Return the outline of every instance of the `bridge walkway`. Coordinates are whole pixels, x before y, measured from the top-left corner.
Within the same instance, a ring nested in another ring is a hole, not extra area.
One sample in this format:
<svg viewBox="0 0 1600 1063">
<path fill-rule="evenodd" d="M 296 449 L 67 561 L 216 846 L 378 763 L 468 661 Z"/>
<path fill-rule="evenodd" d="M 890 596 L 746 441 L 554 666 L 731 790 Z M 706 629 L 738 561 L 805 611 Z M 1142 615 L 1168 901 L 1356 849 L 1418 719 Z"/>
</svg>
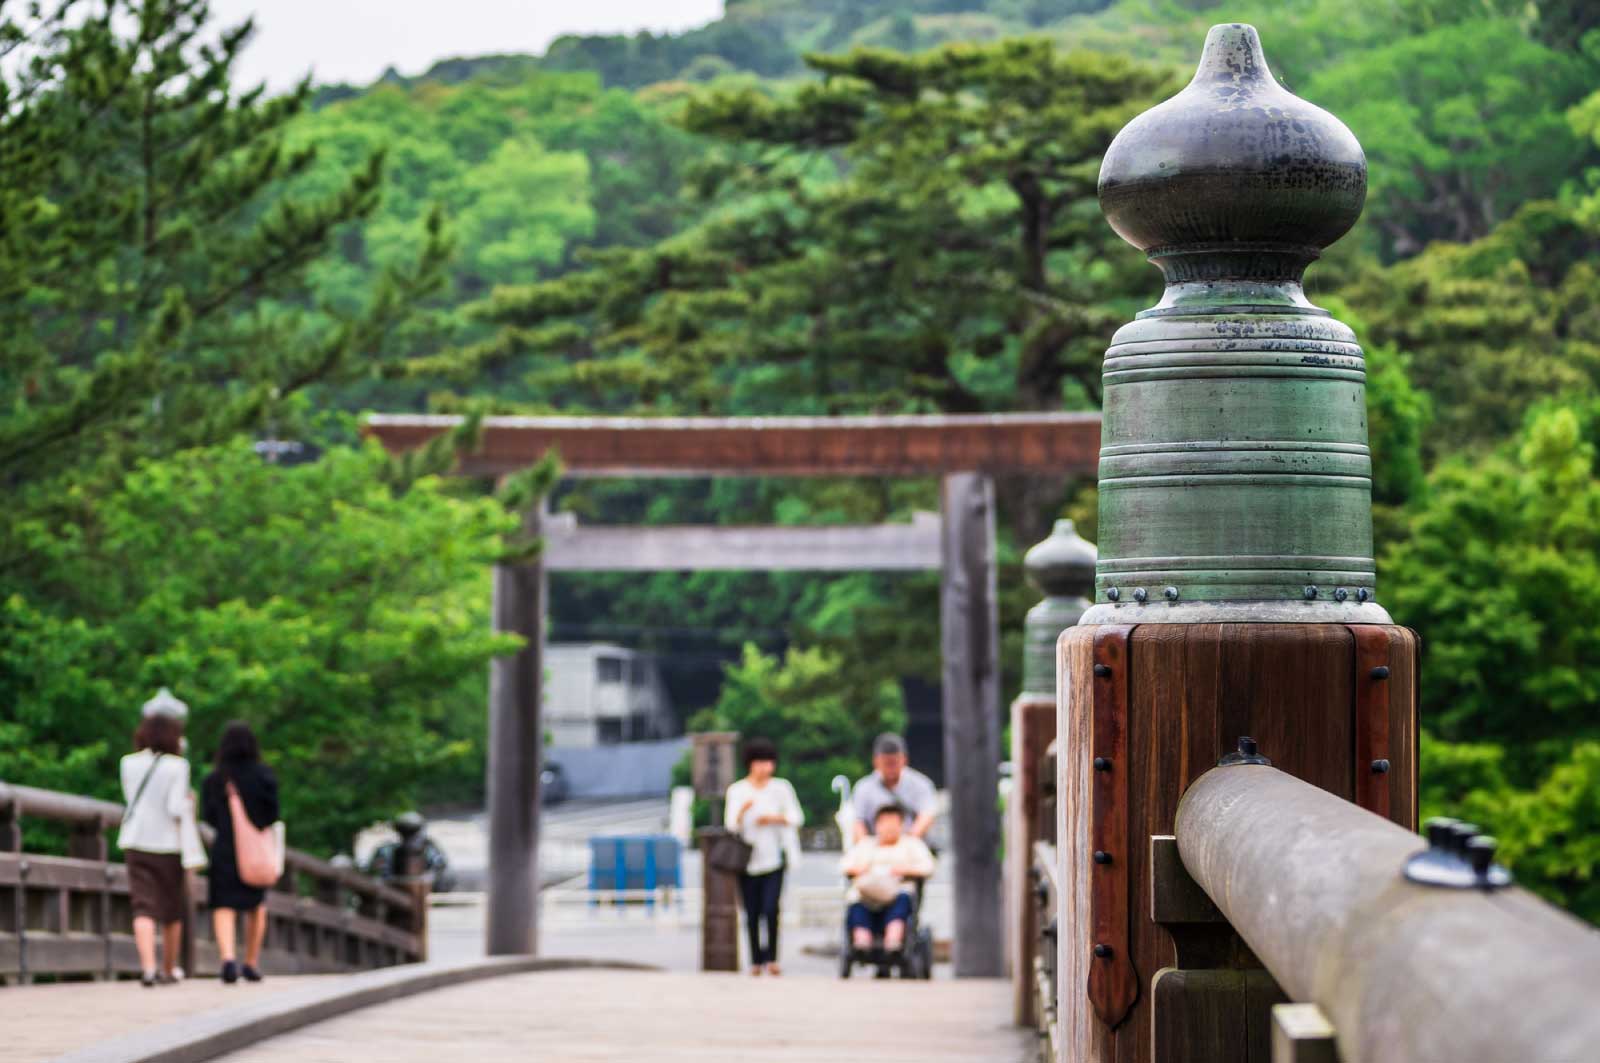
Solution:
<svg viewBox="0 0 1600 1063">
<path fill-rule="evenodd" d="M 390 999 L 250 1043 L 257 1033 L 231 1054 L 177 1052 L 183 1058 L 311 1063 L 501 1061 L 533 1059 L 641 1063 L 762 1059 L 766 1063 L 827 1063 L 863 1058 L 879 1063 L 1036 1063 L 1036 1037 L 1012 1025 L 1007 983 L 997 980 L 881 981 L 860 977 L 847 983 L 820 977 L 753 978 L 747 975 L 580 968 L 503 974 Z M 149 990 L 129 981 L 10 987 L 0 990 L 0 1063 L 40 1063 L 60 1059 L 109 1063 L 170 1058 L 168 1034 L 257 1024 L 263 1005 L 301 1012 L 305 1006 L 383 974 L 274 977 L 259 985 L 227 987 L 210 978 Z"/>
<path fill-rule="evenodd" d="M 439 990 L 367 1008 L 270 1039 L 221 1058 L 229 1063 L 352 1063 L 361 1059 L 394 1063 L 438 1063 L 449 1058 L 485 1063 L 539 1060 L 669 1063 L 761 1060 L 765 1063 L 830 1063 L 864 1059 L 884 1063 L 1033 1063 L 1034 1036 L 1011 1025 L 1009 987 L 1001 980 L 911 982 L 790 977 L 775 979 L 728 974 L 692 974 L 646 971 L 574 971 L 519 974 Z"/>
</svg>

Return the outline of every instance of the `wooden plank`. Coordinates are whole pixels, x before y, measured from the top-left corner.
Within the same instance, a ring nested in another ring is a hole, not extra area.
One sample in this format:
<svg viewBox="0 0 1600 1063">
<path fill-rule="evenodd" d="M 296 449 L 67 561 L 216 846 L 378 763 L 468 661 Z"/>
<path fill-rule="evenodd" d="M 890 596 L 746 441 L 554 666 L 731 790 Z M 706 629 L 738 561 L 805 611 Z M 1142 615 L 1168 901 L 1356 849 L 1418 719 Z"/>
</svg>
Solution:
<svg viewBox="0 0 1600 1063">
<path fill-rule="evenodd" d="M 957 472 L 943 479 L 943 559 L 941 587 L 942 700 L 946 785 L 950 795 L 950 819 L 954 864 L 954 970 L 957 977 L 1000 977 L 1004 974 L 999 855 L 1000 827 L 995 798 L 998 782 L 1000 716 L 1001 712 L 994 498 L 993 484 L 986 475 Z"/>
<path fill-rule="evenodd" d="M 1159 835 L 1150 837 L 1150 919 L 1157 924 L 1217 924 L 1226 922 L 1220 911 L 1184 868 L 1177 848 L 1176 837 L 1169 835 Z"/>
<path fill-rule="evenodd" d="M 1094 643 L 1098 626 L 1078 626 L 1064 631 L 1058 644 L 1057 856 L 1059 866 L 1057 984 L 1057 1059 L 1050 1063 L 1106 1063 L 1113 1058 L 1114 1045 L 1107 1029 L 1095 1016 L 1085 989 L 1092 960 L 1089 912 L 1090 838 L 1090 800 Z"/>
<path fill-rule="evenodd" d="M 1228 970 L 1182 970 L 1165 967 L 1154 976 L 1151 991 L 1153 1063 L 1250 1063 L 1246 1013 L 1247 1003 L 1244 972 Z"/>
<path fill-rule="evenodd" d="M 1333 1027 L 1319 1007 L 1313 1004 L 1294 1004 L 1284 1003 L 1272 1007 L 1272 1038 L 1271 1063 L 1340 1063 Z"/>
<path fill-rule="evenodd" d="M 1387 630 L 1390 638 L 1391 675 L 1388 684 L 1390 722 L 1389 727 L 1390 756 L 1391 820 L 1411 830 L 1417 830 L 1419 823 L 1419 760 L 1418 749 L 1420 658 L 1420 639 L 1412 629 L 1391 625 Z"/>
<path fill-rule="evenodd" d="M 1040 772 L 1044 754 L 1056 732 L 1056 708 L 1054 700 L 1019 697 L 1011 706 L 1011 760 L 1013 767 L 1013 784 L 1007 810 L 1007 915 L 1010 970 L 1013 987 L 1014 1021 L 1019 1025 L 1033 1025 L 1036 1019 L 1033 961 L 1037 948 L 1039 930 L 1030 868 L 1036 845 L 1041 836 Z"/>
<path fill-rule="evenodd" d="M 458 472 L 467 475 L 502 475 L 537 462 L 549 449 L 558 452 L 568 474 L 576 476 L 723 475 L 840 476 L 913 476 L 975 471 L 990 474 L 1092 475 L 1098 466 L 1101 427 L 1099 414 L 1026 412 L 1009 414 L 735 418 L 485 417 L 480 451 L 463 459 Z M 412 449 L 460 424 L 460 417 L 444 415 L 374 415 L 365 420 L 362 431 L 396 453 Z"/>
<path fill-rule="evenodd" d="M 917 513 L 909 523 L 862 526 L 584 526 L 570 513 L 552 515 L 546 522 L 541 560 L 548 571 L 918 571 L 938 569 L 942 563 L 940 523 L 936 514 Z"/>
<path fill-rule="evenodd" d="M 1134 842 L 1129 830 L 1129 795 L 1132 764 L 1129 755 L 1130 626 L 1104 626 L 1097 630 L 1093 645 L 1090 804 L 1090 919 L 1093 940 L 1087 989 L 1092 1007 L 1102 1022 L 1114 1029 L 1126 1018 L 1137 999 L 1139 986 L 1132 947 L 1130 889 Z"/>
<path fill-rule="evenodd" d="M 1167 968 L 1156 973 L 1152 988 L 1152 1063 L 1271 1063 L 1272 1043 L 1270 1014 L 1273 1005 L 1285 999 L 1265 970 L 1204 969 L 1186 970 Z"/>
<path fill-rule="evenodd" d="M 1132 930 L 1134 961 L 1138 970 L 1148 972 L 1177 964 L 1177 954 L 1170 932 L 1149 918 L 1147 898 L 1152 890 L 1149 840 L 1152 835 L 1171 833 L 1167 822 L 1190 778 L 1216 765 L 1220 736 L 1222 645 L 1220 625 L 1145 625 L 1134 632 L 1130 700 L 1130 735 L 1129 888 L 1134 901 Z M 1120 1061 L 1148 1061 L 1152 1026 L 1142 1003 L 1133 1018 L 1117 1031 L 1115 1058 Z"/>
</svg>

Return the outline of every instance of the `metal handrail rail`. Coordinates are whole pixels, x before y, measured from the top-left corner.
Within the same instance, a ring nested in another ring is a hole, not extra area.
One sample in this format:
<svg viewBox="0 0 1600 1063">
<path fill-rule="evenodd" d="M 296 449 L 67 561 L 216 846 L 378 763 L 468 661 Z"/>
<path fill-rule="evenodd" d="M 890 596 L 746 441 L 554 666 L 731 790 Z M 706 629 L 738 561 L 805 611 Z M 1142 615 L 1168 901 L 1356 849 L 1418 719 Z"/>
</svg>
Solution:
<svg viewBox="0 0 1600 1063">
<path fill-rule="evenodd" d="M 1317 1005 L 1332 1023 L 1342 1063 L 1496 1063 L 1590 1059 L 1600 1041 L 1600 1009 L 1594 1008 L 1595 986 L 1600 985 L 1600 931 L 1520 889 L 1448 888 L 1409 882 L 1402 873 L 1407 860 L 1425 846 L 1416 834 L 1323 790 L 1262 764 L 1215 768 L 1194 783 L 1179 803 L 1175 831 L 1183 865 L 1293 1001 Z"/>
</svg>

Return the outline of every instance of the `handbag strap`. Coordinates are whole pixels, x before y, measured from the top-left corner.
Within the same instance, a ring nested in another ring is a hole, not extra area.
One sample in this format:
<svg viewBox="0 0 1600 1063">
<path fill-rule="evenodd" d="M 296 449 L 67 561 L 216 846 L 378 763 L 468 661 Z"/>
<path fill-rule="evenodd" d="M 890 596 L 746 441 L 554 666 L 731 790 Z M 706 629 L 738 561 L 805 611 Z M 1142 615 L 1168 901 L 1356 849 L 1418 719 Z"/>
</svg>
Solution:
<svg viewBox="0 0 1600 1063">
<path fill-rule="evenodd" d="M 122 819 L 123 824 L 127 822 L 145 792 L 146 788 L 159 764 L 162 756 L 161 752 L 155 752 L 150 766 L 141 781 L 132 801 L 125 807 Z"/>
</svg>

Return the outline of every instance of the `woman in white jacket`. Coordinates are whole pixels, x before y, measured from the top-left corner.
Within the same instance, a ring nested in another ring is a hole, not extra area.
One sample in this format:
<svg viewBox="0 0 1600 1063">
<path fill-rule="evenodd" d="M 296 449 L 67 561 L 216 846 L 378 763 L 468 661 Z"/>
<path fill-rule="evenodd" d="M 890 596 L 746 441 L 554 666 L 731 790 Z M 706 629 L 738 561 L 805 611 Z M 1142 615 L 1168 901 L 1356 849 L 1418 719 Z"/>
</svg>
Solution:
<svg viewBox="0 0 1600 1063">
<path fill-rule="evenodd" d="M 178 981 L 175 965 L 180 947 L 185 904 L 186 878 L 182 862 L 182 820 L 191 811 L 190 764 L 180 753 L 183 724 L 177 716 L 147 710 L 135 735 L 136 752 L 121 758 L 120 775 L 126 810 L 118 838 L 127 871 L 135 942 L 141 965 L 141 980 L 145 988 Z M 156 938 L 159 925 L 162 942 L 160 971 L 156 963 Z"/>
<path fill-rule="evenodd" d="M 775 776 L 777 752 L 771 740 L 754 737 L 743 744 L 747 775 L 729 786 L 725 799 L 725 825 L 753 848 L 745 871 L 740 876 L 741 898 L 745 907 L 752 975 L 782 973 L 778 962 L 779 906 L 785 868 L 791 863 L 798 864 L 800 853 L 798 829 L 804 822 L 804 815 L 792 784 Z M 764 944 L 760 933 L 763 923 L 767 931 Z"/>
</svg>

